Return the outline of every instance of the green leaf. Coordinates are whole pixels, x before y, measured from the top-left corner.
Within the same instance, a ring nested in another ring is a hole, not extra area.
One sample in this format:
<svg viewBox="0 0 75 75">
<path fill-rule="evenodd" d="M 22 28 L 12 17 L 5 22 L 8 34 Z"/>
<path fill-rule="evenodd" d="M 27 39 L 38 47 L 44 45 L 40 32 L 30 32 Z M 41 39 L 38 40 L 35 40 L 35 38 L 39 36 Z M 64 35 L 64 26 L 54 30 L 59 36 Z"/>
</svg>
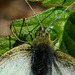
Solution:
<svg viewBox="0 0 75 75">
<path fill-rule="evenodd" d="M 68 10 L 63 14 L 62 14 L 63 15 L 59 17 L 61 18 L 59 18 L 52 24 L 48 30 L 49 33 L 50 31 L 51 39 L 54 40 L 57 38 L 57 40 L 55 44 L 55 48 L 58 49 L 60 48 L 61 43 L 64 29 L 64 27 L 67 21 L 68 17 L 70 13 Z M 61 7 L 57 7 L 55 8 L 51 8 L 41 13 L 40 13 L 37 15 L 39 19 L 42 23 L 42 25 L 47 26 L 56 18 L 57 18 L 58 15 L 62 13 L 60 12 L 64 12 L 62 11 L 66 8 Z M 38 25 L 38 22 L 35 16 L 32 16 L 26 19 L 26 23 L 29 25 Z"/>
<path fill-rule="evenodd" d="M 42 5 L 46 5 L 44 6 L 51 5 L 62 5 L 66 6 L 67 5 L 71 5 L 74 1 L 75 3 L 75 0 L 43 0 Z"/>
<path fill-rule="evenodd" d="M 40 26 L 35 16 L 30 16 L 32 17 L 27 18 L 25 22 L 27 23 L 25 24 L 23 19 L 17 20 L 12 23 L 14 23 L 13 30 L 16 35 L 17 33 L 17 35 L 21 40 L 25 40 L 27 42 L 31 42 L 31 39 L 29 33 L 27 29 L 27 25 L 26 27 L 27 24 L 29 28 L 32 33 L 33 37 L 34 38 L 35 38 L 35 34 L 39 27 Z M 61 45 L 62 39 L 64 28 L 70 14 L 70 11 L 68 10 L 58 18 L 50 27 L 49 29 L 48 27 L 48 32 L 49 32 L 51 36 L 51 40 L 54 41 L 57 37 L 57 39 L 54 44 L 56 49 L 59 49 Z M 66 9 L 62 7 L 53 7 L 55 8 L 51 8 L 38 14 L 37 15 L 42 24 L 42 25 L 46 26 L 50 26 L 49 25 L 54 19 L 58 17 L 58 15 L 59 15 Z M 5 38 L 0 38 L 1 42 L 5 43 L 1 45 L 0 46 L 0 54 L 4 53 L 6 50 L 9 50 L 8 45 L 9 47 L 9 40 L 7 36 L 5 40 Z M 18 43 L 15 37 L 11 36 L 11 48 L 17 45 L 18 45 L 23 43 L 18 42 L 20 43 Z M 20 34 L 20 29 L 21 29 L 21 33 Z M 6 44 L 5 42 L 8 42 Z M 21 28 L 22 27 L 22 30 Z"/>
<path fill-rule="evenodd" d="M 72 7 L 72 8 L 71 12 L 75 12 L 75 3 Z"/>
<path fill-rule="evenodd" d="M 69 18 L 65 26 L 63 36 L 63 40 L 61 45 L 61 49 L 65 51 L 67 50 L 69 54 L 75 57 L 75 13 L 72 13 Z M 64 42 L 64 43 L 63 44 L 63 42 Z"/>
<path fill-rule="evenodd" d="M 27 0 L 29 1 L 33 1 L 31 2 L 36 1 L 43 1 L 41 0 Z"/>
<path fill-rule="evenodd" d="M 54 5 L 52 4 L 62 5 L 64 0 L 43 0 L 42 5 Z"/>
<path fill-rule="evenodd" d="M 71 5 L 74 1 L 75 3 L 75 0 L 64 0 L 63 5 Z"/>
</svg>

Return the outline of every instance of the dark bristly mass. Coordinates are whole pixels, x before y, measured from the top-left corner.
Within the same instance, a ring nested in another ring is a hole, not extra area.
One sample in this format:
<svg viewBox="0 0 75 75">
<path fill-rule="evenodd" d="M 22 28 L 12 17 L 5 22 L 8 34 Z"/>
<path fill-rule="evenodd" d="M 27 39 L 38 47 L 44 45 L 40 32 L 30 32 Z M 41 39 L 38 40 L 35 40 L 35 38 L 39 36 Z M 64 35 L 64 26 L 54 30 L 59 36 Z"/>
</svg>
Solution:
<svg viewBox="0 0 75 75">
<path fill-rule="evenodd" d="M 40 44 L 36 47 L 38 48 L 34 50 L 34 52 L 32 56 L 32 68 L 31 66 L 33 74 L 34 75 L 47 75 L 48 71 L 48 66 L 49 68 L 52 64 L 53 57 L 53 53 L 49 47 L 45 44 Z"/>
<path fill-rule="evenodd" d="M 45 28 L 41 32 L 39 31 L 39 34 L 37 34 L 38 36 L 37 36 L 35 41 L 33 41 L 33 44 L 32 44 L 33 46 L 32 46 L 33 53 L 32 53 L 32 61 L 31 62 L 32 63 L 32 66 L 31 65 L 32 73 L 33 73 L 33 75 L 47 75 L 49 67 L 51 67 L 52 66 L 53 57 L 54 55 L 53 54 L 54 54 L 54 52 L 51 47 L 48 44 L 51 41 L 49 39 L 45 40 L 45 38 L 44 37 L 46 36 L 46 38 L 49 37 L 49 34 L 48 33 L 46 33 Z M 38 42 L 36 42 L 39 36 L 39 39 Z M 44 39 L 42 39 L 43 37 Z M 47 40 L 48 40 L 48 41 Z"/>
</svg>

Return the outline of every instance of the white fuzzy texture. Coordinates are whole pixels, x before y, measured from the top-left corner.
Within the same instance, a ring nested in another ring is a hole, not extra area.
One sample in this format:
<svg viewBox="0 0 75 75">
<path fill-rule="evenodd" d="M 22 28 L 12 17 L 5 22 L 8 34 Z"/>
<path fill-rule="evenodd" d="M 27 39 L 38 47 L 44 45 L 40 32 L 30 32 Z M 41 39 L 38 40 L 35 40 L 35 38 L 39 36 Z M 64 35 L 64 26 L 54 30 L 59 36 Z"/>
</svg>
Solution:
<svg viewBox="0 0 75 75">
<path fill-rule="evenodd" d="M 63 75 L 75 75 L 75 66 L 69 65 L 66 66 L 66 65 L 59 62 L 55 60 L 55 62 L 60 70 L 62 74 Z M 52 66 L 52 75 L 61 75 L 59 74 L 59 70 L 57 68 L 58 71 L 58 72 L 57 72 L 55 67 L 53 63 Z"/>
<path fill-rule="evenodd" d="M 32 75 L 30 74 L 31 70 L 31 64 L 30 66 L 31 62 L 31 58 L 29 56 L 28 58 L 26 54 L 19 54 L 17 55 L 16 55 L 7 60 L 2 64 L 2 61 L 0 64 L 0 75 Z"/>
<path fill-rule="evenodd" d="M 26 53 L 25 54 L 18 54 L 9 58 L 8 60 L 5 61 L 2 61 L 0 62 L 0 75 L 33 75 L 31 71 L 31 56 L 29 56 L 29 54 Z M 56 59 L 55 62 L 57 65 L 58 67 L 56 71 L 56 68 L 55 68 L 56 66 L 54 66 L 54 63 L 52 63 L 52 75 L 61 75 L 59 74 L 59 69 L 60 69 L 61 72 L 62 74 L 62 75 L 75 75 L 75 67 L 74 66 L 64 66 L 63 64 L 57 61 Z M 49 71 L 47 75 L 50 75 L 50 72 L 51 70 L 48 70 Z M 58 69 L 58 68 L 60 68 Z M 28 57 L 27 56 L 28 56 Z M 58 71 L 57 70 L 58 70 Z"/>
</svg>

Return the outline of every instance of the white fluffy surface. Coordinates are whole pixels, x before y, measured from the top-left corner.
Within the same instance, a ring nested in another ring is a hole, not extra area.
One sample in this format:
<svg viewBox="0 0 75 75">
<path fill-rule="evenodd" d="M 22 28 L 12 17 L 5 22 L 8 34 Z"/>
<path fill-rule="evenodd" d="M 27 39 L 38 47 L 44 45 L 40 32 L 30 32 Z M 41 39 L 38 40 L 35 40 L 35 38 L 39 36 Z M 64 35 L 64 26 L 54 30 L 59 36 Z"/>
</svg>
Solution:
<svg viewBox="0 0 75 75">
<path fill-rule="evenodd" d="M 2 61 L 0 62 L 0 75 L 32 75 L 32 72 L 31 72 L 31 56 L 29 56 L 29 54 L 26 53 L 25 54 L 17 54 L 17 55 L 13 56 L 9 59 L 4 62 Z M 70 66 L 63 65 L 62 63 L 58 62 L 57 60 L 55 60 L 56 65 L 57 64 L 58 68 L 54 68 L 57 67 L 54 65 L 54 63 L 52 64 L 52 75 L 61 75 L 59 74 L 59 69 L 60 69 L 60 71 L 61 71 L 62 75 L 75 75 L 75 67 L 70 65 Z M 50 69 L 47 75 L 50 75 Z M 58 69 L 58 68 L 60 68 Z M 27 56 L 28 56 L 28 57 Z M 57 69 L 57 70 L 56 70 Z M 58 70 L 58 71 L 57 71 Z"/>
<path fill-rule="evenodd" d="M 2 64 L 1 65 L 2 61 L 0 64 L 0 75 L 32 75 L 30 74 L 31 70 L 31 57 L 27 57 L 27 55 L 25 54 L 19 54 L 17 55 L 16 55 L 7 60 Z"/>
<path fill-rule="evenodd" d="M 66 65 L 65 63 L 63 64 L 55 60 L 55 62 L 60 70 L 62 74 L 63 75 L 75 75 L 75 66 L 69 65 L 68 64 Z M 52 66 L 52 75 L 61 75 L 59 74 L 59 70 L 57 68 L 58 71 L 58 72 L 57 72 L 55 67 L 53 63 Z"/>
</svg>

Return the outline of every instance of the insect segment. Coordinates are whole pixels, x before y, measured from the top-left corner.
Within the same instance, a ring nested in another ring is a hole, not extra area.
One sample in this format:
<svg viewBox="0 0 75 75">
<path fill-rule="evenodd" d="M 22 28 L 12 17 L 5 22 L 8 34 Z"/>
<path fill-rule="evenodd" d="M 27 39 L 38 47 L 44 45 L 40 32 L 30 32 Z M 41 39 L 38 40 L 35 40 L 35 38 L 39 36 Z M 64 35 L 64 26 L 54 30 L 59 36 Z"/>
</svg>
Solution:
<svg viewBox="0 0 75 75">
<path fill-rule="evenodd" d="M 42 28 L 40 27 L 39 30 L 35 33 L 36 38 L 33 41 L 34 44 L 36 43 L 38 45 L 38 44 L 45 44 L 51 46 L 51 47 L 54 47 L 53 44 L 50 38 L 50 34 L 47 31 L 46 29 L 47 27 L 43 26 Z M 37 42 L 37 43 L 36 42 Z"/>
<path fill-rule="evenodd" d="M 34 52 L 32 54 L 32 62 L 31 60 L 32 66 L 31 67 L 33 75 L 47 75 L 49 67 L 52 67 L 52 64 L 54 53 L 53 45 L 50 39 L 50 35 L 49 34 L 46 30 L 46 27 L 43 27 L 42 29 L 41 27 L 38 33 L 37 31 L 36 38 L 37 39 L 33 40 L 32 45 L 32 49 Z M 50 73 L 52 73 L 51 71 Z"/>
<path fill-rule="evenodd" d="M 47 32 L 46 27 L 43 26 L 43 28 L 39 28 L 39 30 L 36 34 L 36 37 L 33 41 L 31 45 L 32 45 L 31 50 L 33 51 L 31 60 L 33 61 L 31 61 L 32 65 L 31 68 L 33 75 L 45 75 L 49 74 L 50 75 L 55 75 L 51 73 L 53 72 L 52 67 L 53 69 L 52 65 L 53 63 L 56 69 L 57 69 L 58 75 L 63 75 L 62 70 L 61 72 L 60 66 L 59 68 L 56 62 L 57 62 L 57 61 L 62 63 L 65 67 L 65 68 L 63 67 L 65 70 L 66 67 L 70 66 L 74 66 L 75 68 L 75 58 L 74 58 L 67 54 L 59 50 L 55 51 L 57 50 L 54 50 L 53 42 L 50 40 L 50 34 Z M 66 66 L 67 64 L 68 66 Z"/>
</svg>

